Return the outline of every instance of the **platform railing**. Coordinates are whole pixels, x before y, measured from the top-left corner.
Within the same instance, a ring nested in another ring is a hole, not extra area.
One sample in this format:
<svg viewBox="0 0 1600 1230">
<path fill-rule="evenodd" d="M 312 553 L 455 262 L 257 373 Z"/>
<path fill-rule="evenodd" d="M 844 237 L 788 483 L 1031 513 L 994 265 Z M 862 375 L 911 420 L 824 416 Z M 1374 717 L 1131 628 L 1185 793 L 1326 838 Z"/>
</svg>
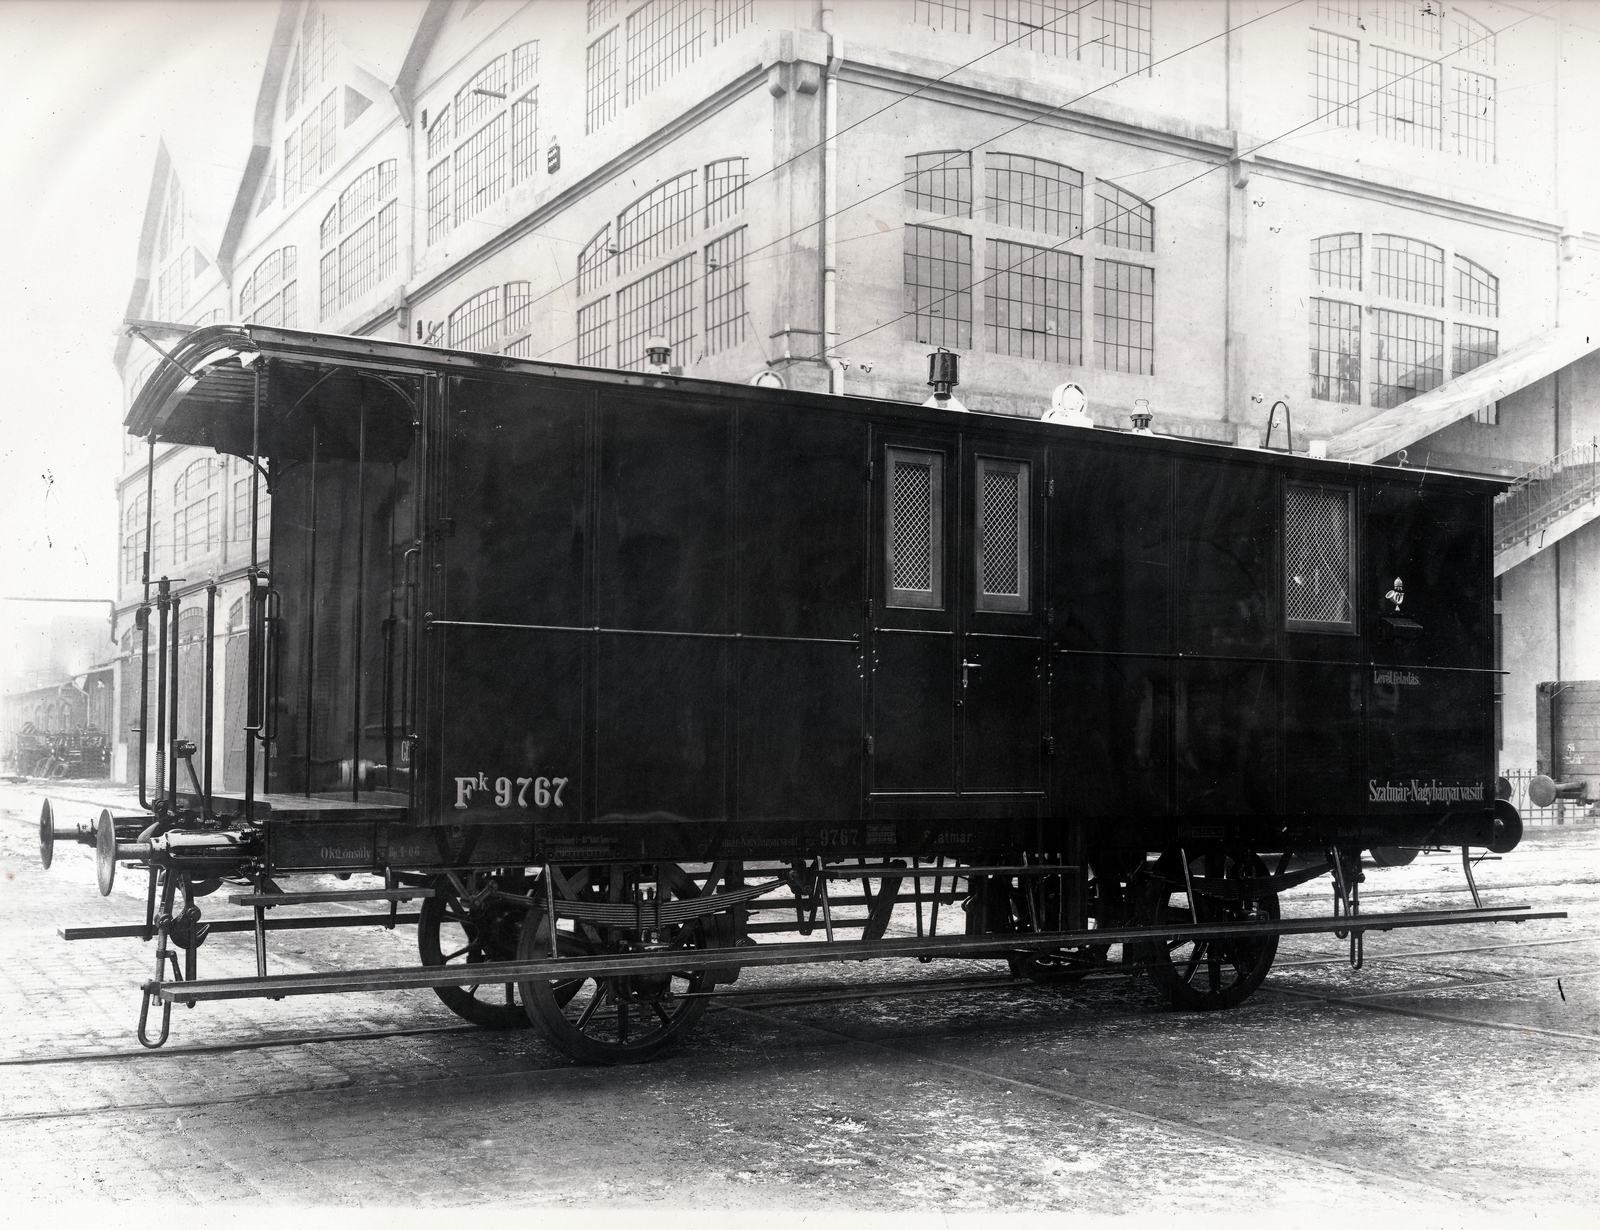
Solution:
<svg viewBox="0 0 1600 1230">
<path fill-rule="evenodd" d="M 1588 501 L 1600 499 L 1600 446 L 1595 438 L 1568 448 L 1522 476 L 1511 488 L 1497 497 L 1495 504 L 1495 545 L 1497 550 L 1508 548 L 1527 539 L 1573 509 Z"/>
</svg>

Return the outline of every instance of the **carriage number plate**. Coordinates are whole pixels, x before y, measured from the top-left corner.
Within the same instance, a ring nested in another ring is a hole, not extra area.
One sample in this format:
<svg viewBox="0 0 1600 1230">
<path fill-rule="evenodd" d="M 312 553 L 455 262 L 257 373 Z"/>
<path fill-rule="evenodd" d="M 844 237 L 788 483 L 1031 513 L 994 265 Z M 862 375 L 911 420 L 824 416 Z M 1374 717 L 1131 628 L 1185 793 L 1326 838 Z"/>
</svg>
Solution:
<svg viewBox="0 0 1600 1230">
<path fill-rule="evenodd" d="M 502 776 L 494 779 L 492 785 L 486 774 L 480 773 L 475 775 L 455 777 L 456 794 L 455 809 L 467 809 L 474 793 L 488 793 L 492 790 L 495 804 L 502 809 L 514 806 L 525 808 L 563 807 L 562 794 L 569 778 L 521 777 L 514 779 Z"/>
</svg>

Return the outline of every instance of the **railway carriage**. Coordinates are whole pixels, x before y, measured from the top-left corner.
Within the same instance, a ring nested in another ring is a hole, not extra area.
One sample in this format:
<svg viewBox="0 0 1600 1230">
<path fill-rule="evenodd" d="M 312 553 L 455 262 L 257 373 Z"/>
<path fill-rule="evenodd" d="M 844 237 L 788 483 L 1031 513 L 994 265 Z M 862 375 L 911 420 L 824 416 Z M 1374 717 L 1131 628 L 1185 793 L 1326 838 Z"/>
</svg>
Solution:
<svg viewBox="0 0 1600 1230">
<path fill-rule="evenodd" d="M 680 1034 L 743 966 L 892 957 L 1007 956 L 1020 976 L 1075 979 L 1119 954 L 1185 1008 L 1232 1007 L 1261 983 L 1282 933 L 1337 931 L 1358 951 L 1366 929 L 1547 917 L 1507 908 L 1426 913 L 1360 914 L 1363 852 L 1389 862 L 1418 847 L 1460 847 L 1510 850 L 1521 824 L 1494 788 L 1490 482 L 998 415 L 563 366 L 253 326 L 213 326 L 192 333 L 145 386 L 127 420 L 134 435 L 248 458 L 273 504 L 271 536 L 251 565 L 244 789 L 213 789 L 210 714 L 199 747 L 179 739 L 174 645 L 180 610 L 215 601 L 215 587 L 150 577 L 138 622 L 154 680 L 139 709 L 155 758 L 139 767 L 144 812 L 74 829 L 41 819 L 45 865 L 58 835 L 96 844 L 103 892 L 122 863 L 148 872 L 144 923 L 72 933 L 154 938 L 157 974 L 144 990 L 140 1038 L 159 1045 L 174 1001 L 430 986 L 460 1015 L 489 1027 L 533 1023 L 570 1056 L 600 1063 L 646 1058 Z M 267 935 L 280 927 L 321 925 L 284 906 L 375 900 L 418 929 L 418 966 L 295 976 L 268 972 Z M 255 976 L 199 980 L 196 955 L 208 933 L 254 932 Z M 1325 918 L 1280 918 L 1278 893 L 1328 874 L 1336 908 Z M 293 875 L 381 876 L 382 888 L 294 891 Z M 223 886 L 245 915 L 204 922 L 199 900 Z"/>
</svg>

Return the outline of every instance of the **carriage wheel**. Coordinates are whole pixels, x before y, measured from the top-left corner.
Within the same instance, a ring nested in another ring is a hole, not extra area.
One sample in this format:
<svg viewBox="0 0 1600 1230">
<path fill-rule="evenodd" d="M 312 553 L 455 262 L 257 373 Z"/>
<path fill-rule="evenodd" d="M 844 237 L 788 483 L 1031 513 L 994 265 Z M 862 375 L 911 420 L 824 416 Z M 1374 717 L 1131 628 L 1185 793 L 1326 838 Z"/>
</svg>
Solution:
<svg viewBox="0 0 1600 1230">
<path fill-rule="evenodd" d="M 418 949 L 423 966 L 467 964 L 514 959 L 525 909 L 492 900 L 472 909 L 461 900 L 447 876 L 439 876 L 433 881 L 434 896 L 423 899 L 418 922 Z M 515 1000 L 514 983 L 488 983 L 433 988 L 441 1001 L 455 1014 L 486 1029 L 525 1029 L 530 1022 Z M 522 871 L 494 877 L 474 872 L 461 873 L 460 879 L 470 894 L 481 890 L 493 879 L 504 891 L 517 892 L 526 888 Z"/>
<path fill-rule="evenodd" d="M 1142 953 L 1152 982 L 1177 1009 L 1202 1011 L 1235 1007 L 1249 997 L 1267 976 L 1277 951 L 1277 935 L 1218 939 L 1150 941 Z M 1247 897 L 1212 896 L 1197 890 L 1194 905 L 1201 922 L 1242 921 L 1279 918 L 1279 906 L 1276 892 Z M 1190 874 L 1197 878 L 1232 880 L 1268 876 L 1267 868 L 1257 854 L 1207 855 L 1190 858 Z M 1172 871 L 1152 894 L 1155 902 L 1153 922 L 1172 924 L 1192 921 L 1188 904 L 1171 904 L 1183 889 L 1181 864 L 1172 857 Z"/>
<path fill-rule="evenodd" d="M 716 943 L 701 920 L 664 929 L 658 943 L 685 950 L 685 966 L 663 974 L 525 981 L 517 985 L 527 1014 L 547 1040 L 572 1059 L 582 1063 L 606 1065 L 645 1062 L 679 1039 L 707 1010 L 713 985 L 712 971 L 690 968 L 689 951 Z M 562 957 L 634 950 L 640 937 L 621 929 L 557 923 L 557 951 Z M 623 890 L 623 868 L 594 868 L 567 883 L 584 882 L 584 889 L 557 895 L 575 899 L 599 901 L 627 899 L 628 891 L 609 891 L 613 875 Z M 540 911 L 523 927 L 518 950 L 520 961 L 550 956 L 549 917 Z M 695 883 L 675 865 L 664 864 L 657 889 L 664 897 L 680 899 L 697 895 Z"/>
</svg>

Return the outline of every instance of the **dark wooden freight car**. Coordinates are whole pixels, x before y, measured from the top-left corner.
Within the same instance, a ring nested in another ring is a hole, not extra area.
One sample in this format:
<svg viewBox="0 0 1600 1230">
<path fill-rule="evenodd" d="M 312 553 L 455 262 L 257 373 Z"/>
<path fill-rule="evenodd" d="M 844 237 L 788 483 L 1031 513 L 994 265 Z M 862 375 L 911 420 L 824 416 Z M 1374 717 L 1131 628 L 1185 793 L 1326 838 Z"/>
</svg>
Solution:
<svg viewBox="0 0 1600 1230">
<path fill-rule="evenodd" d="M 959 948 L 992 953 L 1002 932 L 1024 972 L 1104 960 L 1085 928 L 1165 927 L 1123 954 L 1148 957 L 1173 984 L 1175 948 L 1193 956 L 1174 1000 L 1200 1007 L 1236 1002 L 1264 977 L 1276 943 L 1278 889 L 1330 870 L 1350 911 L 1364 848 L 1514 844 L 1515 814 L 1495 798 L 1490 550 L 1492 483 L 895 403 L 576 369 L 289 331 L 225 326 L 197 331 L 150 382 L 128 420 L 134 433 L 260 459 L 273 497 L 271 565 L 253 582 L 249 786 L 243 795 L 181 789 L 174 757 L 158 790 L 158 819 L 242 833 L 254 910 L 288 871 L 363 871 L 437 894 L 483 960 L 622 959 L 584 984 L 595 1001 L 610 994 L 613 1037 L 563 1035 L 568 1003 L 536 1004 L 567 983 L 518 977 L 530 1015 L 575 1055 L 617 1059 L 654 1049 L 627 1041 L 627 1003 L 663 1005 L 671 980 L 638 964 L 656 949 L 704 949 L 706 987 L 749 958 L 756 898 L 779 889 L 793 897 L 799 930 L 832 926 L 827 884 L 852 864 L 869 908 L 862 942 L 881 943 L 895 904 L 965 903 Z M 519 1011 L 474 1000 L 465 1013 L 496 1024 Z M 676 902 L 675 922 L 648 926 L 649 903 Z M 171 587 L 159 583 L 150 622 L 164 629 Z M 150 992 L 193 1000 L 209 984 Z"/>
</svg>

